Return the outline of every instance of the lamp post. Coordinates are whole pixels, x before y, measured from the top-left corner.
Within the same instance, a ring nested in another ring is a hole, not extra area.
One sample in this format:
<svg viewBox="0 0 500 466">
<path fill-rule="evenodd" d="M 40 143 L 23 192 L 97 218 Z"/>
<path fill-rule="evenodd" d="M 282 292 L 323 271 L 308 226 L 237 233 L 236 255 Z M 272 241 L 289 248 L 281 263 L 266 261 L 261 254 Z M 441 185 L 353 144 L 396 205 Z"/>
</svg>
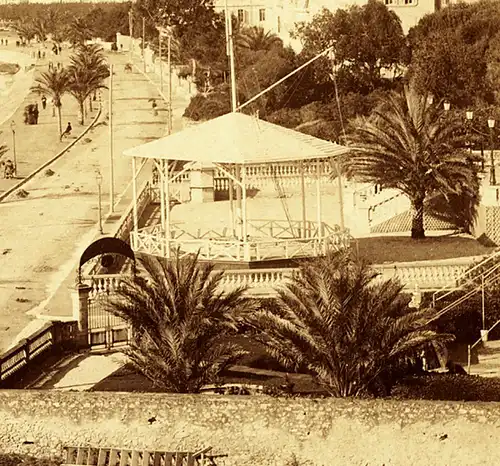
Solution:
<svg viewBox="0 0 500 466">
<path fill-rule="evenodd" d="M 13 155 L 14 161 L 14 177 L 18 178 L 17 177 L 17 164 L 16 143 L 16 134 L 15 129 L 16 131 L 16 125 L 15 121 L 12 120 L 10 124 L 10 125 L 12 132 Z"/>
<path fill-rule="evenodd" d="M 96 180 L 98 188 L 98 220 L 99 232 L 101 235 L 103 234 L 102 217 L 101 192 L 101 188 L 103 179 L 103 177 L 99 170 L 97 170 L 96 173 Z"/>
<path fill-rule="evenodd" d="M 489 118 L 491 119 L 488 119 L 488 124 L 490 136 L 490 185 L 496 185 L 495 167 L 494 162 L 494 133 L 495 121 L 493 118 Z"/>
<path fill-rule="evenodd" d="M 481 171 L 484 172 L 485 165 L 484 150 L 484 138 L 488 136 L 474 128 L 473 124 L 474 112 L 470 110 L 466 112 L 467 128 L 469 140 L 473 132 L 481 136 Z M 472 141 L 469 141 L 470 147 L 470 151 L 472 154 Z"/>
<path fill-rule="evenodd" d="M 451 105 L 449 101 L 445 101 L 443 104 L 444 109 L 447 113 L 450 109 Z"/>
</svg>

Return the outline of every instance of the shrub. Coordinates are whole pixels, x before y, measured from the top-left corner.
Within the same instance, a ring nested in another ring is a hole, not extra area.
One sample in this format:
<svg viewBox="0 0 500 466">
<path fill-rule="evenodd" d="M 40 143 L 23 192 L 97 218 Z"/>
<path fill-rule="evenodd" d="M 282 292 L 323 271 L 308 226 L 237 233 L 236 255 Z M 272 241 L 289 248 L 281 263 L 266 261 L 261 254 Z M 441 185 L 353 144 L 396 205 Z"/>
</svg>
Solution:
<svg viewBox="0 0 500 466">
<path fill-rule="evenodd" d="M 487 378 L 475 376 L 444 374 L 428 374 L 428 375 L 408 377 L 396 385 L 391 392 L 391 396 L 398 399 L 415 399 L 434 400 L 457 401 L 481 401 L 485 402 L 493 401 L 497 402 L 500 401 L 500 378 Z"/>
<path fill-rule="evenodd" d="M 36 458 L 31 456 L 25 455 L 14 454 L 0 453 L 0 466 L 60 466 L 62 463 L 62 461 L 56 459 L 46 458 Z"/>
</svg>

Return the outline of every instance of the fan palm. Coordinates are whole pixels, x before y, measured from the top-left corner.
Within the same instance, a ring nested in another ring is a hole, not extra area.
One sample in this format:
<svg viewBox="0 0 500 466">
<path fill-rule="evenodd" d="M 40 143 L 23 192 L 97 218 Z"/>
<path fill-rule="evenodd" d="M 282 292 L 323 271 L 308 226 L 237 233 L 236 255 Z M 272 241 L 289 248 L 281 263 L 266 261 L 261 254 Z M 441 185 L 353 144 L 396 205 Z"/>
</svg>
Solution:
<svg viewBox="0 0 500 466">
<path fill-rule="evenodd" d="M 408 196 L 413 206 L 412 238 L 424 238 L 424 202 L 430 197 L 439 193 L 447 197 L 458 196 L 471 200 L 465 204 L 471 207 L 470 217 L 474 216 L 477 207 L 479 186 L 477 170 L 473 163 L 473 156 L 461 147 L 461 142 L 455 135 L 461 133 L 461 121 L 447 119 L 441 105 L 429 103 L 425 97 L 419 95 L 411 88 L 405 88 L 404 93 L 400 94 L 392 92 L 383 100 L 368 118 L 360 117 L 355 120 L 347 140 L 351 150 L 345 167 L 348 175 L 364 182 L 377 183 L 383 187 L 396 189 Z"/>
<path fill-rule="evenodd" d="M 250 50 L 254 52 L 263 51 L 268 51 L 277 46 L 282 46 L 283 44 L 282 40 L 272 32 L 266 31 L 261 27 L 253 26 L 254 27 L 243 28 L 238 34 L 236 41 L 236 45 L 241 48 Z"/>
<path fill-rule="evenodd" d="M 178 255 L 170 261 L 149 256 L 140 259 L 142 271 L 136 278 L 126 280 L 116 296 L 109 298 L 109 311 L 127 321 L 133 329 L 133 339 L 128 354 L 133 364 L 157 386 L 172 392 L 187 393 L 197 393 L 204 385 L 215 382 L 223 370 L 245 354 L 239 347 L 229 342 L 228 338 L 236 332 L 238 316 L 253 305 L 245 296 L 243 287 L 223 295 L 218 289 L 223 272 L 215 273 L 213 265 L 199 263 L 197 256 L 180 259 Z"/>
<path fill-rule="evenodd" d="M 52 99 L 53 105 L 57 108 L 59 135 L 62 135 L 62 117 L 61 113 L 62 103 L 62 98 L 65 93 L 68 92 L 70 83 L 68 72 L 64 68 L 60 70 L 54 68 L 48 71 L 40 73 L 35 79 L 35 84 L 31 89 L 32 91 L 50 98 Z"/>
<path fill-rule="evenodd" d="M 19 21 L 12 26 L 22 41 L 25 42 L 25 41 L 29 44 L 36 36 L 36 30 L 31 19 L 23 22 Z"/>
<path fill-rule="evenodd" d="M 342 397 L 363 395 L 384 373 L 408 358 L 415 357 L 428 345 L 450 339 L 450 335 L 441 335 L 429 329 L 427 322 L 432 310 L 412 310 L 408 308 L 408 299 L 401 295 L 402 287 L 396 280 L 381 281 L 367 264 L 344 253 L 323 257 L 303 266 L 300 273 L 285 287 L 279 290 L 279 295 L 272 307 L 264 307 L 247 318 L 250 325 L 256 332 L 256 339 L 265 345 L 270 355 L 291 371 L 306 370 L 332 395 Z"/>
</svg>

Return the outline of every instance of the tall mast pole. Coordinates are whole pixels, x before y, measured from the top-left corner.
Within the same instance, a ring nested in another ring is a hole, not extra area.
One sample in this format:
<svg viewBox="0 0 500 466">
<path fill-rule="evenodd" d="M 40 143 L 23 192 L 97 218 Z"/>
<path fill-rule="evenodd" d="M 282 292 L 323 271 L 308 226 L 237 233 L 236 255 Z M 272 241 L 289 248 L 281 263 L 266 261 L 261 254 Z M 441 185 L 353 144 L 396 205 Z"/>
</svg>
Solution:
<svg viewBox="0 0 500 466">
<path fill-rule="evenodd" d="M 114 211 L 114 159 L 113 136 L 114 129 L 113 126 L 113 72 L 113 64 L 110 64 L 109 67 L 110 76 L 109 77 L 109 146 L 110 168 L 110 212 L 113 213 Z"/>
<path fill-rule="evenodd" d="M 228 6 L 228 2 L 229 1 L 225 0 L 225 9 L 226 31 L 227 49 L 227 53 L 229 56 L 230 64 L 231 86 L 231 94 L 232 112 L 237 112 L 237 103 L 236 82 L 235 65 L 234 54 L 233 39 L 232 22 L 232 18 L 229 12 Z"/>
<path fill-rule="evenodd" d="M 161 29 L 158 29 L 159 39 L 159 55 L 160 75 L 160 89 L 162 93 L 163 91 L 163 75 L 162 56 L 162 34 Z"/>
<path fill-rule="evenodd" d="M 168 48 L 167 59 L 169 79 L 168 84 L 168 134 L 170 135 L 172 132 L 172 121 L 173 123 L 172 114 L 172 77 L 171 54 L 171 44 L 172 34 L 169 30 L 168 41 Z"/>
<path fill-rule="evenodd" d="M 130 40 L 130 44 L 129 49 L 130 47 L 129 54 L 130 58 L 129 59 L 132 64 L 133 44 L 133 18 L 132 9 L 130 9 L 129 12 L 129 28 Z"/>
<path fill-rule="evenodd" d="M 145 18 L 143 15 L 142 20 L 142 46 L 143 66 L 143 70 L 145 74 L 146 72 L 146 65 L 145 46 Z"/>
</svg>

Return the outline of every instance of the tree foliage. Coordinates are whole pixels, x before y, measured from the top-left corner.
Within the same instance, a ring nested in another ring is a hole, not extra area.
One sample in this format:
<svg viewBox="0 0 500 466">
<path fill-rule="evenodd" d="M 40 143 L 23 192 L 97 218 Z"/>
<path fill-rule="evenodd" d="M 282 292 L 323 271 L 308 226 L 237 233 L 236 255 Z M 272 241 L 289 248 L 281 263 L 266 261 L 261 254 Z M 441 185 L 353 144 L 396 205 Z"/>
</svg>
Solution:
<svg viewBox="0 0 500 466">
<path fill-rule="evenodd" d="M 305 58 L 309 58 L 325 50 L 329 47 L 334 46 L 335 62 L 339 68 L 339 72 L 347 77 L 356 77 L 356 85 L 349 84 L 349 79 L 344 79 L 342 88 L 349 91 L 369 92 L 380 86 L 383 79 L 382 70 L 385 68 L 394 70 L 407 61 L 407 52 L 405 39 L 399 18 L 382 3 L 375 0 L 369 0 L 368 4 L 361 6 L 354 5 L 346 9 L 339 9 L 334 13 L 324 8 L 311 22 L 298 24 L 295 36 L 301 40 L 304 46 L 302 54 Z M 319 59 L 314 66 L 314 81 L 320 83 L 331 83 L 332 64 L 329 58 Z"/>
<path fill-rule="evenodd" d="M 452 195 L 464 197 L 464 204 L 468 206 L 470 223 L 475 216 L 478 203 L 479 184 L 474 156 L 463 149 L 463 138 L 457 137 L 464 123 L 446 117 L 441 102 L 430 105 L 426 96 L 421 96 L 411 88 L 406 88 L 403 94 L 393 92 L 379 104 L 368 118 L 358 118 L 354 123 L 348 139 L 351 151 L 346 163 L 347 175 L 365 182 L 377 183 L 386 188 L 398 189 L 408 196 L 414 209 L 412 232 L 412 238 L 421 238 L 425 237 L 423 219 L 424 202 L 433 195 L 440 193 L 447 197 Z"/>
<path fill-rule="evenodd" d="M 236 333 L 240 317 L 254 305 L 243 295 L 244 289 L 240 288 L 223 295 L 218 289 L 224 272 L 215 272 L 213 265 L 199 263 L 197 256 L 181 259 L 177 256 L 174 260 L 169 261 L 149 256 L 140 257 L 141 272 L 138 276 L 126 280 L 115 297 L 111 297 L 108 308 L 111 312 L 127 321 L 133 328 L 133 339 L 128 355 L 132 363 L 157 386 L 173 392 L 184 393 L 198 393 L 204 385 L 216 382 L 224 369 L 238 360 L 245 353 L 237 346 L 229 342 L 227 338 Z"/>
<path fill-rule="evenodd" d="M 500 28 L 500 7 L 497 2 L 481 1 L 473 4 L 460 3 L 438 11 L 421 19 L 417 26 L 410 30 L 409 37 L 412 53 L 410 73 L 420 92 L 430 92 L 438 98 L 447 98 L 457 105 L 462 106 L 471 105 L 475 100 L 493 102 L 493 82 L 488 75 L 489 61 L 492 57 L 488 55 L 488 50 L 494 51 L 490 44 Z"/>
<path fill-rule="evenodd" d="M 287 286 L 279 290 L 279 296 L 272 307 L 261 309 L 247 318 L 255 331 L 257 340 L 265 345 L 270 354 L 291 371 L 306 370 L 333 396 L 344 397 L 365 395 L 390 370 L 396 367 L 407 358 L 416 358 L 423 349 L 434 342 L 443 342 L 450 339 L 450 335 L 441 335 L 429 328 L 427 322 L 433 309 L 412 310 L 408 308 L 408 299 L 401 295 L 402 287 L 396 280 L 383 281 L 376 278 L 377 274 L 361 260 L 352 258 L 347 252 L 324 257 L 302 266 L 299 274 Z"/>
</svg>

